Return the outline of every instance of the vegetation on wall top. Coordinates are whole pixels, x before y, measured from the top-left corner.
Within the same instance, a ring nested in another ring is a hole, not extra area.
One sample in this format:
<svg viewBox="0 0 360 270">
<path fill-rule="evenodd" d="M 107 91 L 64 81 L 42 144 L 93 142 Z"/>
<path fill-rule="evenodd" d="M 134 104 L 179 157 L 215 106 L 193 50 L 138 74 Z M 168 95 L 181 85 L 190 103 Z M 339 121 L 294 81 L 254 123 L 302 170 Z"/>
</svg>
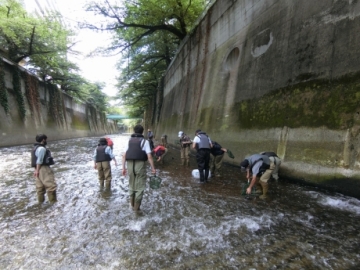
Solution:
<svg viewBox="0 0 360 270">
<path fill-rule="evenodd" d="M 10 113 L 9 112 L 8 96 L 5 84 L 5 78 L 4 65 L 3 61 L 0 60 L 0 103 L 2 107 L 3 107 L 6 114 Z"/>
</svg>

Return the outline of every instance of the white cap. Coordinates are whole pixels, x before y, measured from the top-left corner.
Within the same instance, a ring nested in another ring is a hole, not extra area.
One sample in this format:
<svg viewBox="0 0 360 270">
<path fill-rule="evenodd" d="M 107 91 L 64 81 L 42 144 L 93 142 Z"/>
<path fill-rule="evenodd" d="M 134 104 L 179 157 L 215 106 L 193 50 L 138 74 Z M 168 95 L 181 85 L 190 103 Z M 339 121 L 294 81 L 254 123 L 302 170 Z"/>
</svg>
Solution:
<svg viewBox="0 0 360 270">
<path fill-rule="evenodd" d="M 178 136 L 180 139 L 183 134 L 183 131 L 179 131 Z"/>
</svg>

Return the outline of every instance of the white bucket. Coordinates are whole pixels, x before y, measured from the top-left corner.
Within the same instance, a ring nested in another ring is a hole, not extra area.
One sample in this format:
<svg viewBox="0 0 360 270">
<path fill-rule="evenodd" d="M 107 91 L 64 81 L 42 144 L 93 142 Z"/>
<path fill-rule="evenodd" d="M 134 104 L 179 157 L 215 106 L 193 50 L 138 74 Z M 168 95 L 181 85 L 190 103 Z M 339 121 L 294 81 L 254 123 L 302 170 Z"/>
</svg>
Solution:
<svg viewBox="0 0 360 270">
<path fill-rule="evenodd" d="M 194 169 L 193 171 L 192 169 L 192 176 L 195 178 L 199 179 L 200 178 L 199 171 L 198 169 Z M 209 170 L 209 174 L 208 178 L 212 177 L 211 176 L 211 172 Z M 205 171 L 204 169 L 204 173 L 205 175 Z"/>
</svg>

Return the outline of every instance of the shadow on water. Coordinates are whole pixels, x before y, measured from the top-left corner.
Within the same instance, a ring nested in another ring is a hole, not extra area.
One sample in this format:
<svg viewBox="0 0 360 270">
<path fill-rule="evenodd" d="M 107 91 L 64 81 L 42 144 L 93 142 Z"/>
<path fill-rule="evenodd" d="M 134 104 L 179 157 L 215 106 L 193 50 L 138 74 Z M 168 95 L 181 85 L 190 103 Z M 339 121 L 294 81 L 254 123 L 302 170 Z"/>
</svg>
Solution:
<svg viewBox="0 0 360 270">
<path fill-rule="evenodd" d="M 2 177 L 0 184 L 0 230 L 0 269 L 7 269 L 182 269 L 359 269 L 360 203 L 357 199 L 333 193 L 323 192 L 315 188 L 296 185 L 285 182 L 271 182 L 267 201 L 254 196 L 240 196 L 245 180 L 237 167 L 225 165 L 222 177 L 211 178 L 208 184 L 200 185 L 190 172 L 197 167 L 193 156 L 190 167 L 180 166 L 179 151 L 171 147 L 163 165 L 156 164 L 158 174 L 163 180 L 160 189 L 154 190 L 147 187 L 140 213 L 135 213 L 130 209 L 128 199 L 128 178 L 121 176 L 121 166 L 112 167 L 113 177 L 111 190 L 100 189 L 97 178 L 97 172 L 93 167 L 92 154 L 99 138 L 81 138 L 48 143 L 57 163 L 53 166 L 58 186 L 58 202 L 52 205 L 48 203 L 41 205 L 37 203 L 32 169 L 29 164 L 31 145 L 26 145 L 0 149 L 3 165 L 0 169 Z M 117 161 L 121 163 L 120 153 L 124 151 L 128 136 L 112 135 Z"/>
</svg>

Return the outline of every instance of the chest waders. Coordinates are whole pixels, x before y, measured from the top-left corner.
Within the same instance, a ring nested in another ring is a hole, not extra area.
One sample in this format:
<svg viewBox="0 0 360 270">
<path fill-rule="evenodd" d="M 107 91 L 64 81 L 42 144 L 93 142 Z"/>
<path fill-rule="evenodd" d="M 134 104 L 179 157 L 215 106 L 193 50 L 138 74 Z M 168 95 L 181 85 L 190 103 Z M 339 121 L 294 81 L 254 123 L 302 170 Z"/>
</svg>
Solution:
<svg viewBox="0 0 360 270">
<path fill-rule="evenodd" d="M 140 210 L 140 208 L 141 202 L 135 202 L 135 196 L 133 193 L 130 197 L 130 204 L 133 210 L 136 211 Z M 136 160 L 133 160 L 132 165 L 133 169 L 134 179 L 136 179 L 137 174 L 136 176 L 135 166 Z M 144 138 L 141 144 L 140 147 L 142 149 L 145 143 L 145 139 Z"/>
</svg>

